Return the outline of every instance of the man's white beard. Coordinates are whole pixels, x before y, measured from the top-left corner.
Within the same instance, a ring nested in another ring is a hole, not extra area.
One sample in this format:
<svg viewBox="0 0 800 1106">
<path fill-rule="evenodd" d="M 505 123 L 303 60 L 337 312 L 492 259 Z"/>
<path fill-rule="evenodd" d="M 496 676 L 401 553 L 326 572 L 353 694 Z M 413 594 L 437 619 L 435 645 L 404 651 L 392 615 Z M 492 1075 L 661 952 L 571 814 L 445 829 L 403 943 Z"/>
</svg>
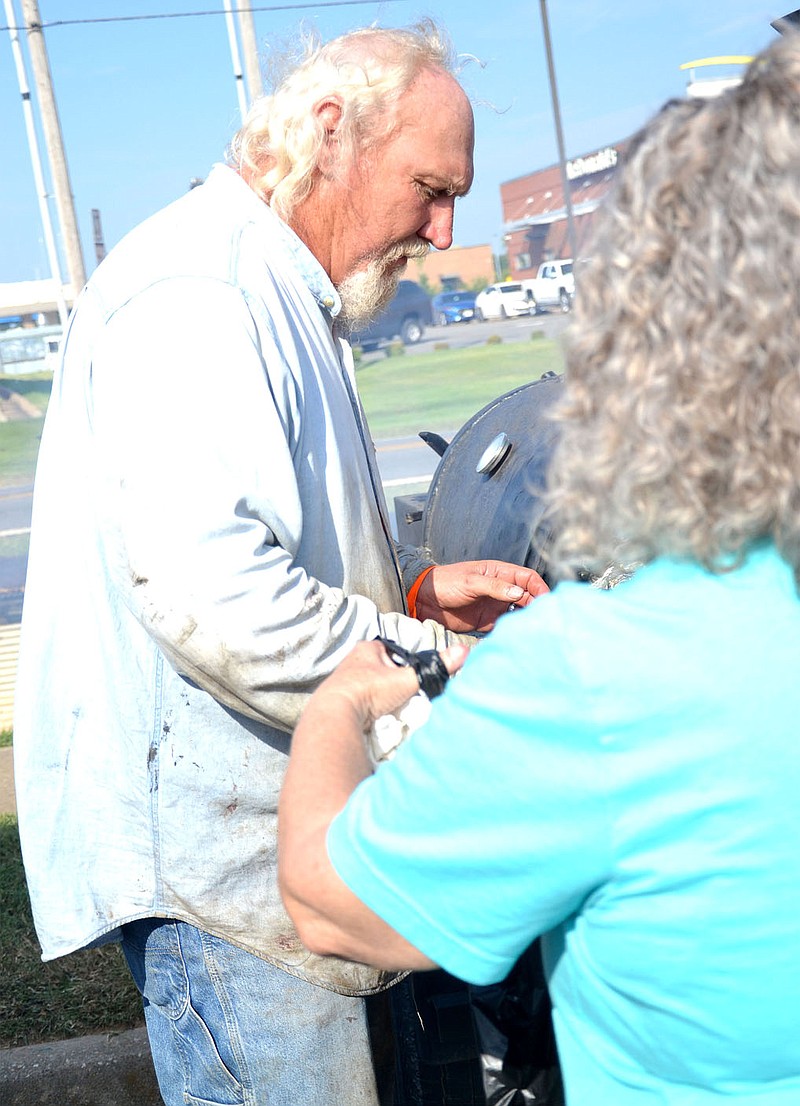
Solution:
<svg viewBox="0 0 800 1106">
<path fill-rule="evenodd" d="M 363 328 L 392 300 L 403 270 L 392 269 L 391 263 L 405 257 L 424 257 L 429 249 L 428 242 L 415 236 L 395 245 L 379 256 L 369 260 L 366 267 L 344 278 L 337 287 L 342 303 L 339 320 L 351 334 Z"/>
</svg>

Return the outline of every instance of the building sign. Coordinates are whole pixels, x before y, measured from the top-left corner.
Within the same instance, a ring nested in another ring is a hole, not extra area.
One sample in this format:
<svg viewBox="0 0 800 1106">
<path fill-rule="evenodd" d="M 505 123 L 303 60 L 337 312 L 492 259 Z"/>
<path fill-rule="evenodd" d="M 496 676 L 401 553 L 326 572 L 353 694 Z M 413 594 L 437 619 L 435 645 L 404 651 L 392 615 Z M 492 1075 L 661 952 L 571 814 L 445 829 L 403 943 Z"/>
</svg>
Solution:
<svg viewBox="0 0 800 1106">
<path fill-rule="evenodd" d="M 607 147 L 595 153 L 582 158 L 575 159 L 566 163 L 566 173 L 569 181 L 615 167 L 618 159 L 617 149 L 613 147 Z"/>
</svg>

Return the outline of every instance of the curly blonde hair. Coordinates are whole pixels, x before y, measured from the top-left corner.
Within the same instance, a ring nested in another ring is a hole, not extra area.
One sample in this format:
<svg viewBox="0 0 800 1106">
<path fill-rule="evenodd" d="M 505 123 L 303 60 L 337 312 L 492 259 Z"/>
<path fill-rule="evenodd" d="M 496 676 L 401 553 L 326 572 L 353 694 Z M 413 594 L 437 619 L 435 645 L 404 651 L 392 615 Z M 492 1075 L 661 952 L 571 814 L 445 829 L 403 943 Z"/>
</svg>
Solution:
<svg viewBox="0 0 800 1106">
<path fill-rule="evenodd" d="M 739 564 L 753 542 L 772 538 L 800 581 L 800 35 L 791 33 L 753 60 L 739 86 L 715 100 L 670 102 L 631 144 L 626 162 L 599 221 L 589 263 L 579 275 L 575 317 L 568 345 L 565 391 L 555 415 L 561 429 L 549 472 L 548 513 L 554 535 L 551 555 L 557 574 L 571 575 L 582 568 L 599 574 L 611 563 L 646 562 L 660 555 L 693 559 L 715 573 Z"/>
<path fill-rule="evenodd" d="M 298 204 L 309 195 L 327 135 L 324 125 L 312 109 L 329 97 L 335 96 L 342 104 L 342 118 L 336 133 L 340 172 L 344 174 L 366 149 L 376 146 L 391 133 L 394 117 L 392 106 L 422 72 L 432 69 L 455 74 L 455 56 L 450 42 L 433 20 L 424 20 L 407 29 L 363 28 L 339 37 L 323 45 L 311 37 L 303 43 L 303 57 L 276 84 L 273 93 L 256 101 L 227 151 L 227 161 L 240 171 L 246 170 L 252 187 L 286 221 Z"/>
</svg>

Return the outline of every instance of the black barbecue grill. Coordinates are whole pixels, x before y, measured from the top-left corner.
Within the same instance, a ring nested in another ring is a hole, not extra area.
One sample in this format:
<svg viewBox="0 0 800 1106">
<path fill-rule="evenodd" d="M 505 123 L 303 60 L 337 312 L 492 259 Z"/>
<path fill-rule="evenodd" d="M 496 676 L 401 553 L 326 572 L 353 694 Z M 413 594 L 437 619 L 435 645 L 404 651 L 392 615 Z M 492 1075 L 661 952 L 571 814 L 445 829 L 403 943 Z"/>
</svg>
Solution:
<svg viewBox="0 0 800 1106">
<path fill-rule="evenodd" d="M 547 577 L 542 554 L 548 536 L 539 523 L 541 490 L 556 431 L 547 413 L 561 391 L 562 377 L 550 372 L 541 379 L 508 392 L 487 405 L 466 423 L 449 444 L 430 432 L 420 434 L 442 456 L 426 495 L 398 496 L 395 500 L 398 537 L 402 543 L 425 547 L 438 564 L 488 558 L 499 559 L 531 567 Z"/>
</svg>

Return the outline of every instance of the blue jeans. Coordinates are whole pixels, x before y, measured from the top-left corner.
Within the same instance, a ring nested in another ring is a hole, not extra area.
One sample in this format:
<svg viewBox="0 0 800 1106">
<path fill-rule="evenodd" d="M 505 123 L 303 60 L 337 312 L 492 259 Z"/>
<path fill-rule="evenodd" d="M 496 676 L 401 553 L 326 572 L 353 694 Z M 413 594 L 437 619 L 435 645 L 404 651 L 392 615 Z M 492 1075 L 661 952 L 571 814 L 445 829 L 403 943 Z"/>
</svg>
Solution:
<svg viewBox="0 0 800 1106">
<path fill-rule="evenodd" d="M 301 1106 L 375 1106 L 379 1103 L 367 1015 L 366 1000 L 336 994 L 293 977 L 256 956 L 180 921 L 148 919 L 124 925 L 122 948 L 137 987 L 143 995 L 146 1024 L 160 1089 L 166 1106 Z"/>
</svg>

